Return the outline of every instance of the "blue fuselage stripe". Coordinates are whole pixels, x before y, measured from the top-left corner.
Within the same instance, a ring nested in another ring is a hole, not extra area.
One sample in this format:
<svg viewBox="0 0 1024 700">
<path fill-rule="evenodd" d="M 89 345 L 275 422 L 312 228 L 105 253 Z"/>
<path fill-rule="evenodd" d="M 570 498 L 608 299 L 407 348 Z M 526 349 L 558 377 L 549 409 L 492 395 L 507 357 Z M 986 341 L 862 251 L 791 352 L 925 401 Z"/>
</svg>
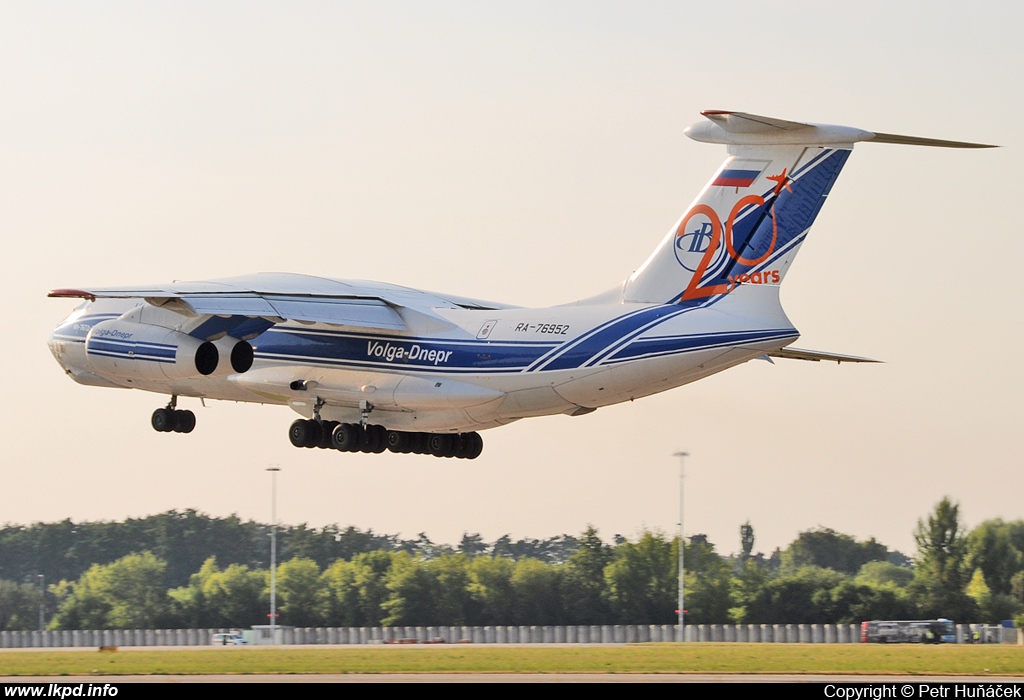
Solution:
<svg viewBox="0 0 1024 700">
<path fill-rule="evenodd" d="M 304 333 L 289 329 L 285 332 L 268 331 L 254 342 L 257 358 L 266 361 L 377 370 L 410 370 L 433 373 L 466 373 L 481 374 L 522 372 L 549 348 L 542 346 L 527 346 L 515 344 L 417 339 L 379 339 L 331 334 Z M 687 309 L 667 307 L 653 307 L 643 319 L 629 318 L 627 338 L 622 337 L 623 328 L 606 327 L 607 335 L 593 339 L 594 346 L 607 347 L 610 339 L 616 341 L 598 364 L 616 364 L 628 359 L 689 353 L 705 349 L 741 345 L 797 337 L 793 328 L 672 335 L 635 339 L 636 323 L 656 324 Z M 566 354 L 534 371 L 552 371 L 579 367 L 595 355 L 592 346 L 575 346 Z"/>
</svg>

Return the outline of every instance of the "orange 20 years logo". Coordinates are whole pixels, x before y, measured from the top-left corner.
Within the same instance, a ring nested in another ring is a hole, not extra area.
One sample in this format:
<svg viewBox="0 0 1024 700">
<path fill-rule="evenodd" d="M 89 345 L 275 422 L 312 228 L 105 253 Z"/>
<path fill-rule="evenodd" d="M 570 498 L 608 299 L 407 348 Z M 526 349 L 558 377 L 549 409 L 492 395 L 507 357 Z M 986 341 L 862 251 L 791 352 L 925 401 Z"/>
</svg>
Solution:
<svg viewBox="0 0 1024 700">
<path fill-rule="evenodd" d="M 779 283 L 780 275 L 777 270 L 730 276 L 727 283 L 700 286 L 701 280 L 714 259 L 723 237 L 721 218 L 713 208 L 705 204 L 697 204 L 688 212 L 677 229 L 677 240 L 685 235 L 686 226 L 694 216 L 703 215 L 710 220 L 710 240 L 688 284 L 681 297 L 681 301 L 708 297 L 729 292 L 738 284 L 752 283 Z M 733 260 L 745 267 L 753 267 L 765 261 L 774 252 L 778 236 L 777 222 L 774 206 L 782 189 L 792 192 L 786 168 L 781 173 L 767 178 L 776 182 L 773 193 L 775 197 L 769 210 L 772 221 L 772 237 L 767 249 L 760 255 L 754 258 L 743 257 L 735 248 L 733 238 L 733 227 L 738 214 L 749 205 L 763 206 L 767 201 L 759 195 L 747 195 L 738 200 L 730 212 L 725 225 L 725 241 L 726 251 Z"/>
</svg>

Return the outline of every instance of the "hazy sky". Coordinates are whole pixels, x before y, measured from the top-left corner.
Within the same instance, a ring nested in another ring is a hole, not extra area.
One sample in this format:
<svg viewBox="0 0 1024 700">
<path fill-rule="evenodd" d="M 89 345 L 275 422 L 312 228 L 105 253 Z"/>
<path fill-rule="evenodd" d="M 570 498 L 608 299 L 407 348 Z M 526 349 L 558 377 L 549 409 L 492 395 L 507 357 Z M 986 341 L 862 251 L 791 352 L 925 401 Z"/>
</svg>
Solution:
<svg viewBox="0 0 1024 700">
<path fill-rule="evenodd" d="M 857 3 L 787 2 L 638 3 L 580 2 L 8 2 L 0 3 L 0 283 L 7 312 L 0 357 L 1 522 L 123 518 L 185 508 L 270 520 L 268 464 L 280 464 L 278 515 L 283 522 L 349 525 L 454 543 L 464 533 L 546 537 L 595 525 L 606 538 L 650 527 L 674 532 L 678 518 L 676 450 L 689 450 L 685 531 L 706 533 L 725 554 L 738 549 L 738 525 L 749 519 L 765 553 L 820 525 L 913 552 L 913 525 L 945 494 L 960 502 L 968 523 L 1022 517 L 1022 293 L 1016 266 L 1024 257 L 1024 238 L 1015 214 L 1024 182 L 1020 167 L 1024 8 L 1009 2 Z M 876 366 L 753 362 L 683 388 L 581 417 L 534 418 L 485 433 L 486 452 L 476 461 L 296 450 L 287 441 L 288 408 L 184 401 L 199 417 L 192 435 L 155 434 L 148 422 L 160 395 L 79 386 L 64 376 L 44 345 L 49 332 L 75 305 L 44 296 L 51 287 L 151 283 L 277 270 L 382 281 L 526 305 L 560 304 L 614 287 L 644 260 L 724 158 L 724 147 L 690 142 L 681 131 L 705 109 L 729 109 L 899 133 L 1002 144 L 997 151 L 961 151 L 866 144 L 857 147 L 785 282 L 782 303 L 803 336 L 796 346 L 881 358 Z"/>
</svg>

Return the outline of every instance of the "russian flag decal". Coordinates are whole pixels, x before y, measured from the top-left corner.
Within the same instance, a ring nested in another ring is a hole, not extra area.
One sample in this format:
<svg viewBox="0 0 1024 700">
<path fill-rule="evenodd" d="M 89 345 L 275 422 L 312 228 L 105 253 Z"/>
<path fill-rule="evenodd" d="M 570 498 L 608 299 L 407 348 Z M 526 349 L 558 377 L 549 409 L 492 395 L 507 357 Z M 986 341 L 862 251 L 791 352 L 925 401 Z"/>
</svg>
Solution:
<svg viewBox="0 0 1024 700">
<path fill-rule="evenodd" d="M 760 174 L 761 170 L 735 169 L 726 169 L 721 171 L 711 184 L 714 186 L 739 187 L 748 187 L 753 184 Z"/>
</svg>

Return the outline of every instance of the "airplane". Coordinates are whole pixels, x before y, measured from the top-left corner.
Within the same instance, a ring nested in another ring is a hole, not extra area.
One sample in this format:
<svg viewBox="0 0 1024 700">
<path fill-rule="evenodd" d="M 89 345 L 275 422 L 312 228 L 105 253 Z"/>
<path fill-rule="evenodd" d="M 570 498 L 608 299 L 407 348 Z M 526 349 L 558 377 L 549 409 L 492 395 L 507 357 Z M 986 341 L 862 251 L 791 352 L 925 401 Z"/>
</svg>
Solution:
<svg viewBox="0 0 1024 700">
<path fill-rule="evenodd" d="M 179 396 L 286 405 L 302 416 L 289 426 L 293 446 L 377 453 L 385 451 L 475 459 L 484 449 L 480 432 L 529 417 L 562 414 L 581 417 L 599 408 L 676 388 L 753 359 L 787 358 L 812 361 L 875 362 L 867 358 L 792 348 L 799 335 L 781 307 L 778 288 L 855 145 L 859 142 L 984 149 L 990 145 L 905 136 L 717 110 L 701 112 L 705 120 L 683 130 L 692 140 L 727 145 L 728 158 L 641 266 L 611 291 L 572 303 L 544 308 L 526 308 L 381 283 L 279 273 L 136 287 L 55 289 L 48 296 L 85 300 L 50 335 L 48 347 L 68 376 L 83 385 L 140 389 L 170 396 L 168 404 L 152 412 L 151 426 L 159 432 L 191 433 L 196 423 L 194 412 L 177 407 Z"/>
</svg>

